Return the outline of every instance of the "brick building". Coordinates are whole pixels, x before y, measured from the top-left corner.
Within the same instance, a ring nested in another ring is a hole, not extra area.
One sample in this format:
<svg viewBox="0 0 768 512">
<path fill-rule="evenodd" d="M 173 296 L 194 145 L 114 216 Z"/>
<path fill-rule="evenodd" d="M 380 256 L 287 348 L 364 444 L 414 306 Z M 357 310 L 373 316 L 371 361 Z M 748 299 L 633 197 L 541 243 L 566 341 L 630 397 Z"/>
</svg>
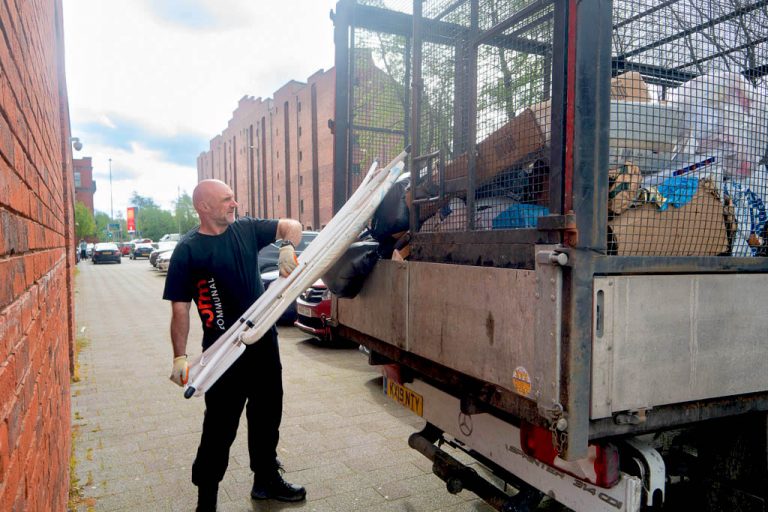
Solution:
<svg viewBox="0 0 768 512">
<path fill-rule="evenodd" d="M 231 186 L 240 205 L 238 214 L 272 218 L 287 217 L 298 219 L 306 229 L 322 229 L 330 220 L 333 214 L 334 136 L 331 127 L 335 114 L 335 67 L 326 72 L 321 70 L 309 77 L 306 83 L 290 80 L 266 100 L 246 96 L 241 98 L 225 130 L 211 140 L 209 150 L 200 154 L 197 161 L 198 179 L 214 178 L 222 180 Z M 355 54 L 353 83 L 365 84 L 366 93 L 355 97 L 351 106 L 356 130 L 350 141 L 350 174 L 343 193 L 348 196 L 357 186 L 374 158 L 392 157 L 402 150 L 404 143 L 404 100 L 396 82 L 382 69 L 376 65 L 370 50 L 358 50 Z"/>
<path fill-rule="evenodd" d="M 328 125 L 334 114 L 335 69 L 326 72 L 321 70 L 308 78 L 307 83 L 291 80 L 275 92 L 272 98 L 263 99 L 246 96 L 240 99 L 226 129 L 211 140 L 209 150 L 200 154 L 197 161 L 198 179 L 214 178 L 222 180 L 231 186 L 240 205 L 239 214 L 266 217 L 290 217 L 298 219 L 306 229 L 322 229 L 332 216 L 333 135 Z"/>
<path fill-rule="evenodd" d="M 94 214 L 93 197 L 96 190 L 96 183 L 93 179 L 93 170 L 91 157 L 86 157 L 73 160 L 75 195 L 75 201 L 84 203 L 88 208 L 92 214 Z"/>
<path fill-rule="evenodd" d="M 5 2 L 0 10 L 0 25 L 3 29 L 0 39 L 0 510 L 65 510 L 67 506 L 69 457 L 71 444 L 70 391 L 71 365 L 74 335 L 73 298 L 74 243 L 73 222 L 74 190 L 67 93 L 64 71 L 62 0 L 43 2 Z"/>
</svg>

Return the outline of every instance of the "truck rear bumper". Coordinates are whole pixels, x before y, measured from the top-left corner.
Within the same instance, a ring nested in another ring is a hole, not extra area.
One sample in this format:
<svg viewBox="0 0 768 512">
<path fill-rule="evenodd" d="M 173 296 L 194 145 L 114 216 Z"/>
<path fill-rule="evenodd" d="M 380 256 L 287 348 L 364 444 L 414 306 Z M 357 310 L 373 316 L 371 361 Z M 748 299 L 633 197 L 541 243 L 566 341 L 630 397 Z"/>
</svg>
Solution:
<svg viewBox="0 0 768 512">
<path fill-rule="evenodd" d="M 563 504 L 576 511 L 636 511 L 640 509 L 642 484 L 638 478 L 623 473 L 618 483 L 610 489 L 602 488 L 579 479 L 554 467 L 549 466 L 525 454 L 520 443 L 520 429 L 487 413 L 468 415 L 461 412 L 460 400 L 418 379 L 404 386 L 422 397 L 423 416 L 427 422 L 459 441 L 469 449 L 473 450 L 531 486 L 553 497 Z M 579 462 L 562 462 L 571 470 L 578 471 Z"/>
</svg>

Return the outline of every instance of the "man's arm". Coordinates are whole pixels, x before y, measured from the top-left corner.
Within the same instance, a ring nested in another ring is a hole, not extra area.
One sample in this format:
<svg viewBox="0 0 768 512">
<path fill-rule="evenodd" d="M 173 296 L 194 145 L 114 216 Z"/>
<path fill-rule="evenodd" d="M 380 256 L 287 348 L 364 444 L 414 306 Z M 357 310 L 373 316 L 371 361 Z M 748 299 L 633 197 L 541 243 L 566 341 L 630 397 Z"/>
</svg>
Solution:
<svg viewBox="0 0 768 512">
<path fill-rule="evenodd" d="M 294 246 L 298 246 L 301 242 L 302 226 L 300 222 L 295 219 L 279 219 L 276 234 L 276 239 L 288 240 L 294 244 Z"/>
<path fill-rule="evenodd" d="M 186 354 L 186 348 L 190 325 L 190 302 L 180 302 L 172 301 L 172 315 L 170 331 L 174 357 L 182 356 Z"/>
<path fill-rule="evenodd" d="M 183 386 L 187 383 L 189 374 L 189 369 L 187 361 L 186 350 L 187 340 L 189 332 L 189 318 L 190 302 L 180 302 L 172 301 L 171 337 L 174 357 L 172 371 L 170 379 L 179 386 Z"/>
</svg>

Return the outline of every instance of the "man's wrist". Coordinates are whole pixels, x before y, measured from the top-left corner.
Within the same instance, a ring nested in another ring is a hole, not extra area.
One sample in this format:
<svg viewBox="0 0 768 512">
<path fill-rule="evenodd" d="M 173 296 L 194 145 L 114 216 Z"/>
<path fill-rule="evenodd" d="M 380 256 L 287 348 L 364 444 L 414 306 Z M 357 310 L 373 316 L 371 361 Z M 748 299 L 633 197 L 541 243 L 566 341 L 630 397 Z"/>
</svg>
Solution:
<svg viewBox="0 0 768 512">
<path fill-rule="evenodd" d="M 287 239 L 283 239 L 280 245 L 281 249 L 283 247 L 289 246 L 289 245 L 295 249 L 294 243 Z"/>
</svg>

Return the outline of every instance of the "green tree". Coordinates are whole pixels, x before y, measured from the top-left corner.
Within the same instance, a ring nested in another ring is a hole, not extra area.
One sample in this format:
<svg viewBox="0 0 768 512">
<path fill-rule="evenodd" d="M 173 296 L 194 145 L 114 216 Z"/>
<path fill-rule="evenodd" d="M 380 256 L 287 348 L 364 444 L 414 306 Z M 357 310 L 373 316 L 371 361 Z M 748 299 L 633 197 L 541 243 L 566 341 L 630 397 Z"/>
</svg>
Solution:
<svg viewBox="0 0 768 512">
<path fill-rule="evenodd" d="M 110 221 L 109 217 L 106 213 L 97 211 L 94 216 L 95 224 L 95 233 L 97 237 L 101 240 L 105 240 L 110 241 L 108 237 L 108 228 Z"/>
<path fill-rule="evenodd" d="M 176 223 L 171 212 L 155 207 L 149 208 L 139 209 L 137 222 L 138 224 L 137 228 L 143 238 L 149 238 L 153 240 L 157 240 L 165 234 L 176 232 Z"/>
<path fill-rule="evenodd" d="M 199 224 L 199 218 L 193 206 L 191 198 L 186 192 L 180 196 L 176 202 L 174 215 L 178 232 L 182 234 L 185 233 Z"/>
<path fill-rule="evenodd" d="M 151 197 L 141 196 L 137 191 L 133 191 L 130 200 L 131 205 L 139 207 L 139 210 L 146 208 L 150 208 L 159 209 L 159 207 Z"/>
<path fill-rule="evenodd" d="M 83 202 L 77 201 L 75 204 L 75 237 L 79 240 L 93 236 L 96 231 L 96 224 L 93 215 L 88 208 Z"/>
</svg>

